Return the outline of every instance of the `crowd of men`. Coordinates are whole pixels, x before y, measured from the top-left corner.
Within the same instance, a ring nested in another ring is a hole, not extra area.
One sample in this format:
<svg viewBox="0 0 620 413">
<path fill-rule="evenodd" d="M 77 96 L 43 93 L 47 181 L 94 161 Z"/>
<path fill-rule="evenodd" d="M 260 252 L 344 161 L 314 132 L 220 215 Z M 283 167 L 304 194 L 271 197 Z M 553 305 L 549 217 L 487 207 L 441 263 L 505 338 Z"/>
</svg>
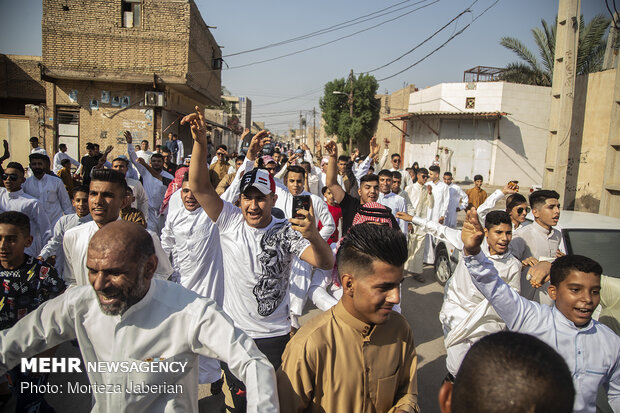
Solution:
<svg viewBox="0 0 620 413">
<path fill-rule="evenodd" d="M 555 229 L 560 213 L 557 192 L 538 190 L 525 199 L 514 181 L 490 195 L 481 189 L 482 177 L 476 175 L 474 187 L 466 192 L 453 182 L 450 148 L 442 148 L 429 168 L 402 168 L 402 156 L 371 140 L 369 155 L 339 155 L 335 142 L 285 152 L 278 148 L 269 156 L 262 151 L 272 140 L 267 130 L 253 135 L 246 153 L 238 156 L 220 144 L 212 159 L 207 125 L 198 107 L 180 123 L 189 125 L 194 143 L 188 160 L 178 136 L 170 134 L 167 143 L 151 153 L 147 140 L 136 146 L 130 131 L 125 131 L 126 153 L 108 161 L 112 146 L 101 153 L 97 144 L 87 144 L 88 154 L 76 162 L 61 143 L 52 161 L 34 137 L 28 166 L 11 161 L 3 168 L 0 192 L 0 277 L 4 291 L 0 299 L 0 374 L 0 403 L 6 403 L 13 390 L 18 411 L 53 411 L 42 394 L 22 390 L 46 383 L 48 374 L 35 374 L 20 367 L 22 357 L 53 356 L 57 344 L 74 340 L 85 362 L 127 362 L 150 365 L 149 369 L 121 374 L 89 369 L 90 384 L 103 384 L 122 391 L 93 392 L 93 411 L 198 412 L 198 383 L 211 383 L 211 393 L 224 392 L 227 412 L 418 412 L 416 335 L 402 315 L 400 287 L 406 274 L 421 282 L 424 263 L 433 263 L 435 241 L 446 240 L 462 252 L 456 270 L 447 284 L 440 316 L 447 353 L 445 379 L 438 396 L 441 412 L 596 412 L 597 392 L 605 393 L 612 410 L 620 411 L 620 337 L 592 317 L 606 281 L 601 265 L 587 257 L 565 254 L 560 232 Z M 303 325 L 298 321 L 309 298 L 322 312 Z M 150 393 L 130 390 L 136 384 L 165 387 Z M 467 211 L 462 229 L 456 229 L 458 210 Z M 159 366 L 171 363 L 188 366 L 175 372 Z M 6 140 L 0 164 L 11 157 Z M 505 211 L 494 208 L 507 195 Z M 524 219 L 531 209 L 535 222 Z"/>
</svg>

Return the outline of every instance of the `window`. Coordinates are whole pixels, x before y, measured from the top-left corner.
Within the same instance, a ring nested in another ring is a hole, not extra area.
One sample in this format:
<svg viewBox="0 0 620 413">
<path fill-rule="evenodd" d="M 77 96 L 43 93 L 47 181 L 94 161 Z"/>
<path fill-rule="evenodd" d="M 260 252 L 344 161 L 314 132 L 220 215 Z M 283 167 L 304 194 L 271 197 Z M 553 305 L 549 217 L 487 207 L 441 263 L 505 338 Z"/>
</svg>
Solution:
<svg viewBox="0 0 620 413">
<path fill-rule="evenodd" d="M 141 21 L 141 0 L 121 0 L 121 10 L 122 26 L 130 28 L 133 27 L 140 27 Z"/>
<path fill-rule="evenodd" d="M 610 229 L 563 229 L 563 234 L 568 254 L 574 254 L 583 255 L 595 260 L 603 267 L 603 274 L 620 279 L 620 262 L 617 251 L 618 244 L 620 243 L 620 230 Z"/>
<path fill-rule="evenodd" d="M 474 109 L 475 107 L 475 98 L 473 97 L 468 97 L 467 99 L 466 97 L 466 101 L 465 108 L 468 109 Z"/>
</svg>

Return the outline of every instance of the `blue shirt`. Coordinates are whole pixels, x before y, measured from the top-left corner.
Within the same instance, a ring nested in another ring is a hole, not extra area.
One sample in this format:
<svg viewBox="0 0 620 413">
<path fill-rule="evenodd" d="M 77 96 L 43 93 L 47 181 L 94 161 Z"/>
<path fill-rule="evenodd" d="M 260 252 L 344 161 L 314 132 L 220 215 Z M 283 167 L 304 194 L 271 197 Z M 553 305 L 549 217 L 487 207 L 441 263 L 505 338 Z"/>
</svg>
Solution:
<svg viewBox="0 0 620 413">
<path fill-rule="evenodd" d="M 610 405 L 615 412 L 620 412 L 620 338 L 609 328 L 592 319 L 585 327 L 577 327 L 556 308 L 530 301 L 522 297 L 498 277 L 497 271 L 490 260 L 481 252 L 474 256 L 464 256 L 465 263 L 476 286 L 489 301 L 510 330 L 529 334 L 535 336 L 555 349 L 565 360 L 572 374 L 576 394 L 573 408 L 574 412 L 595 413 L 597 390 L 600 384 L 608 388 L 608 397 Z"/>
</svg>

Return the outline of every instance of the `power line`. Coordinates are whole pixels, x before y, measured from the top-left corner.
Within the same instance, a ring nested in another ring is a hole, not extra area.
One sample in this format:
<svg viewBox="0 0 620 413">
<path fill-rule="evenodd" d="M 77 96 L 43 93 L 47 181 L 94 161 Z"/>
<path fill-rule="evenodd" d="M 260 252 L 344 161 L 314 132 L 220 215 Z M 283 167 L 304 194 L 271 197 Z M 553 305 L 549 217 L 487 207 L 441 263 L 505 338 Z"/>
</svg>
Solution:
<svg viewBox="0 0 620 413">
<path fill-rule="evenodd" d="M 390 9 L 410 1 L 412 0 L 405 0 L 380 10 L 346 21 L 309 33 L 296 37 L 259 47 L 225 55 L 222 57 L 229 57 L 262 50 L 297 41 L 302 40 L 330 32 L 330 31 L 342 29 L 349 26 L 343 26 L 356 21 Z M 428 0 L 423 0 L 419 2 L 427 1 Z M 376 18 L 381 16 L 375 16 Z M 358 22 L 357 24 L 362 22 Z"/>
<path fill-rule="evenodd" d="M 430 3 L 424 5 L 400 15 L 376 24 L 367 28 L 359 30 L 350 34 L 313 46 L 271 58 L 253 62 L 237 66 L 228 67 L 227 70 L 242 68 L 281 59 L 287 57 L 325 46 L 370 30 L 406 16 L 414 12 L 432 5 L 439 2 L 441 0 L 435 0 Z"/>
<path fill-rule="evenodd" d="M 452 40 L 461 34 L 475 22 L 479 18 L 483 15 L 490 9 L 496 5 L 500 0 L 497 0 L 489 6 L 485 10 L 472 20 L 472 22 L 468 24 L 460 30 L 451 36 L 443 43 L 432 51 L 416 62 L 404 69 L 390 76 L 377 80 L 378 82 L 390 79 L 406 71 L 420 63 L 445 46 Z"/>
<path fill-rule="evenodd" d="M 479 0 L 475 0 L 472 4 L 435 32 L 420 43 L 414 47 L 398 57 L 387 63 L 381 66 L 364 73 L 371 73 L 377 71 L 390 65 L 416 50 L 434 37 L 446 28 L 461 16 L 466 13 L 471 12 L 470 8 Z"/>
</svg>

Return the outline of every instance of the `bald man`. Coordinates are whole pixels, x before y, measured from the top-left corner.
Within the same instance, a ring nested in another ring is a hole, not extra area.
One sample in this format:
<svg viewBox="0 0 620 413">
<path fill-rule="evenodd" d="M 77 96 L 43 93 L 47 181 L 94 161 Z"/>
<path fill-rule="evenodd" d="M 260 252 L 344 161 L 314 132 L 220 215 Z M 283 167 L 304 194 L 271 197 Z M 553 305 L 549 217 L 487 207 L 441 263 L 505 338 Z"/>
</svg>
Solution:
<svg viewBox="0 0 620 413">
<path fill-rule="evenodd" d="M 63 342 L 77 338 L 85 363 L 95 363 L 96 370 L 87 369 L 91 385 L 105 386 L 106 391 L 93 391 L 96 411 L 116 410 L 161 412 L 166 411 L 198 412 L 198 355 L 221 359 L 247 386 L 248 412 L 278 412 L 278 404 L 273 367 L 248 336 L 234 327 L 231 319 L 222 312 L 213 300 L 202 297 L 180 285 L 153 278 L 157 262 L 151 235 L 138 225 L 124 220 L 107 224 L 94 234 L 89 244 L 87 262 L 90 285 L 72 288 L 58 298 L 46 302 L 11 328 L 0 333 L 0 374 L 17 365 L 22 357 L 30 357 Z M 108 373 L 111 368 L 101 362 L 127 363 L 129 371 L 122 374 Z"/>
</svg>

